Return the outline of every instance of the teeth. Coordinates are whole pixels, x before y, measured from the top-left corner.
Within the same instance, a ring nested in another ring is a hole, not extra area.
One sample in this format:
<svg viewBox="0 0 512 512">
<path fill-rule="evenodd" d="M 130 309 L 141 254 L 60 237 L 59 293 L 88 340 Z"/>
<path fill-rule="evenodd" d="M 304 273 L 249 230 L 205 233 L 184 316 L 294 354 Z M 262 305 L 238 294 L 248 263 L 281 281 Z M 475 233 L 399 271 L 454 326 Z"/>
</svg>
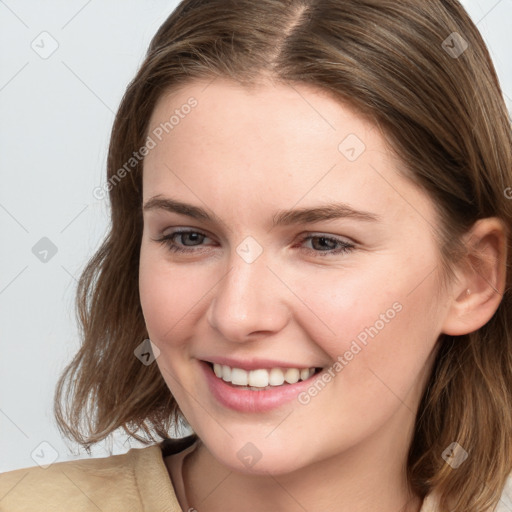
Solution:
<svg viewBox="0 0 512 512">
<path fill-rule="evenodd" d="M 240 386 L 249 386 L 252 388 L 265 388 L 269 386 L 280 386 L 285 383 L 293 384 L 301 380 L 305 380 L 311 377 L 315 372 L 315 368 L 287 368 L 283 369 L 279 368 L 265 369 L 259 369 L 248 371 L 238 368 L 232 368 L 226 365 L 221 365 L 214 362 L 213 367 L 215 375 L 225 381 Z"/>
<path fill-rule="evenodd" d="M 283 384 L 285 380 L 284 374 L 282 370 L 278 368 L 274 368 L 270 370 L 269 375 L 269 384 L 273 386 L 278 386 Z"/>
<path fill-rule="evenodd" d="M 300 370 L 299 370 L 295 368 L 289 368 L 286 370 L 285 377 L 285 381 L 290 384 L 293 384 L 299 381 L 300 375 Z"/>
<path fill-rule="evenodd" d="M 264 369 L 259 369 L 248 372 L 248 376 L 248 385 L 254 387 L 265 387 L 269 385 L 269 372 Z"/>
<path fill-rule="evenodd" d="M 248 382 L 248 376 L 249 378 L 248 372 L 242 369 L 236 368 L 232 368 L 231 371 L 231 382 L 236 385 L 247 386 Z"/>
<path fill-rule="evenodd" d="M 229 366 L 223 365 L 218 365 L 216 366 L 221 366 L 222 375 L 222 379 L 227 382 L 231 382 L 231 369 Z"/>
</svg>

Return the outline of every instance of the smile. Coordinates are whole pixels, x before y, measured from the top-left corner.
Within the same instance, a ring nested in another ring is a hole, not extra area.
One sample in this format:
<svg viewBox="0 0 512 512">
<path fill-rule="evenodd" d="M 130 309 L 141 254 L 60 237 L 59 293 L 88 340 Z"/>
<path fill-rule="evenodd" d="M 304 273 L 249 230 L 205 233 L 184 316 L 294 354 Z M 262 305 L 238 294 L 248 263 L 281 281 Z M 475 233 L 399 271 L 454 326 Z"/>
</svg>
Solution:
<svg viewBox="0 0 512 512">
<path fill-rule="evenodd" d="M 306 380 L 315 374 L 319 369 L 313 367 L 309 368 L 284 368 L 256 369 L 248 371 L 243 369 L 214 363 L 213 370 L 216 376 L 226 382 L 243 389 L 248 389 L 258 391 L 295 383 Z"/>
<path fill-rule="evenodd" d="M 223 407 L 239 412 L 250 413 L 265 413 L 290 403 L 298 403 L 296 399 L 300 393 L 306 390 L 325 368 L 306 368 L 277 366 L 270 368 L 242 368 L 200 360 L 199 367 L 205 379 L 207 388 L 216 402 Z"/>
</svg>

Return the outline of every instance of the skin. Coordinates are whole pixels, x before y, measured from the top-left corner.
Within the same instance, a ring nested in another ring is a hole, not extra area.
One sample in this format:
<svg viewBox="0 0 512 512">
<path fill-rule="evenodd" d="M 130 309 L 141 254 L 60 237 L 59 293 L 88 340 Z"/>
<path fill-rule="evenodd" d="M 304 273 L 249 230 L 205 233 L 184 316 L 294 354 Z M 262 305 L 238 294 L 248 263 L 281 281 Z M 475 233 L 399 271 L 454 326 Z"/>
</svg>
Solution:
<svg viewBox="0 0 512 512">
<path fill-rule="evenodd" d="M 202 441 L 187 460 L 183 470 L 188 506 L 212 512 L 238 509 L 243 502 L 245 511 L 419 511 L 422 500 L 411 494 L 406 484 L 405 465 L 417 408 L 435 356 L 439 335 L 472 332 L 487 322 L 498 306 L 500 298 L 489 286 L 502 290 L 504 278 L 504 227 L 495 219 L 482 220 L 468 238 L 487 256 L 477 275 L 471 267 L 461 267 L 454 282 L 442 286 L 439 248 L 434 235 L 438 223 L 430 197 L 397 172 L 399 163 L 387 147 L 381 131 L 350 108 L 307 84 L 289 85 L 265 83 L 251 90 L 219 77 L 211 83 L 195 82 L 161 97 L 151 118 L 149 134 L 192 96 L 199 102 L 149 153 L 144 161 L 143 204 L 155 196 L 172 198 L 207 209 L 221 221 L 207 222 L 160 209 L 145 210 L 140 265 L 140 297 L 150 339 L 160 349 L 157 365 L 185 417 Z M 302 367 L 330 367 L 366 327 L 373 325 L 397 302 L 402 308 L 306 406 L 294 400 L 266 413 L 238 413 L 217 403 L 198 367 L 198 360 L 222 354 L 241 359 L 264 358 L 288 361 Z M 272 218 L 278 210 L 316 206 L 338 201 L 380 217 L 378 221 L 344 218 L 271 228 Z M 174 243 L 195 252 L 178 254 L 157 240 L 178 228 L 196 230 L 207 237 L 175 236 Z M 337 147 L 350 134 L 356 134 L 367 148 L 355 161 L 349 161 Z M 355 246 L 349 252 L 327 255 L 320 239 L 302 240 L 310 235 L 334 237 Z M 264 252 L 248 264 L 235 250 L 248 235 L 255 239 Z M 236 454 L 248 441 L 256 446 L 262 457 L 252 468 L 243 465 Z M 170 472 L 175 466 L 175 455 L 165 461 Z M 178 495 L 182 507 L 186 496 Z"/>
</svg>

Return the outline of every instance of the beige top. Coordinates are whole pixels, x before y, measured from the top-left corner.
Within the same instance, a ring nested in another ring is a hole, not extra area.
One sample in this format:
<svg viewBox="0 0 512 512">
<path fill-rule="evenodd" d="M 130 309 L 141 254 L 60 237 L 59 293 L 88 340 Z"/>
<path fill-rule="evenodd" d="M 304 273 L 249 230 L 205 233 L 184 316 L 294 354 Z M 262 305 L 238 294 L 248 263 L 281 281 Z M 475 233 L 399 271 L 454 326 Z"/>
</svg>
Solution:
<svg viewBox="0 0 512 512">
<path fill-rule="evenodd" d="M 55 463 L 45 469 L 39 466 L 16 470 L 0 474 L 0 512 L 181 512 L 164 459 L 164 455 L 170 455 L 164 451 L 165 441 L 143 448 L 132 448 L 125 454 Z"/>
<path fill-rule="evenodd" d="M 182 512 L 175 491 L 181 496 L 185 496 L 181 472 L 182 460 L 197 446 L 194 436 L 179 440 L 168 440 L 143 448 L 132 448 L 127 453 L 103 458 L 95 458 L 55 463 L 45 469 L 39 466 L 11 471 L 0 475 L 0 512 Z M 433 496 L 427 496 L 420 512 L 438 512 Z M 171 467 L 171 479 L 164 459 L 169 454 L 177 454 Z"/>
</svg>

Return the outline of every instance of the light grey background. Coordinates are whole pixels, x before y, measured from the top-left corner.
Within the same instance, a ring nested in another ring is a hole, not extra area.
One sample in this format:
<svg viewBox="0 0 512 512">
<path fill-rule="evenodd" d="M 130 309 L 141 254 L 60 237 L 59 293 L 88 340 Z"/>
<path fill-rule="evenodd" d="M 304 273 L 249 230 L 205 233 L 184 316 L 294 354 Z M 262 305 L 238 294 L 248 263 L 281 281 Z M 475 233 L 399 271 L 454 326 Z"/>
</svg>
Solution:
<svg viewBox="0 0 512 512">
<path fill-rule="evenodd" d="M 93 196 L 94 188 L 103 184 L 109 135 L 115 112 L 125 89 L 140 64 L 152 36 L 177 4 L 177 0 L 88 0 L 34 1 L 0 0 L 0 230 L 1 236 L 0 255 L 0 471 L 88 456 L 83 452 L 70 452 L 68 443 L 61 439 L 53 418 L 52 407 L 54 388 L 59 374 L 79 347 L 74 310 L 76 281 L 87 260 L 98 246 L 107 228 L 108 203 Z M 512 105 L 512 62 L 510 57 L 512 0 L 464 0 L 464 4 L 482 32 L 490 48 L 510 109 Z M 138 444 L 118 435 L 112 444 L 101 443 L 92 450 L 95 456 L 121 453 Z M 49 261 L 43 262 L 33 253 L 48 249 L 40 239 L 49 238 L 57 250 L 56 255 L 39 253 Z"/>
</svg>

